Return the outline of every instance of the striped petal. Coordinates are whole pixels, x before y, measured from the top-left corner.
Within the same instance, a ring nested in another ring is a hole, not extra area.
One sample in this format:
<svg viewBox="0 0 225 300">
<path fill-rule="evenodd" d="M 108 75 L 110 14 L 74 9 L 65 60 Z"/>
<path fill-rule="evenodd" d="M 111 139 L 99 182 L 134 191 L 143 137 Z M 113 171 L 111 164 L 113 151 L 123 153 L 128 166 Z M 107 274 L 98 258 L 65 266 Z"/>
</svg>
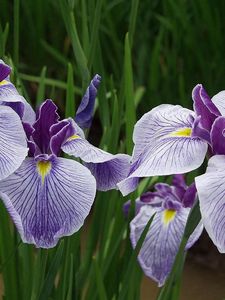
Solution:
<svg viewBox="0 0 225 300">
<path fill-rule="evenodd" d="M 216 95 L 212 97 L 212 101 L 218 109 L 222 116 L 225 116 L 225 91 L 222 91 L 216 94 Z"/>
<path fill-rule="evenodd" d="M 32 158 L 27 158 L 16 172 L 4 180 L 0 182 L 0 195 L 14 222 L 17 227 L 23 241 L 27 243 L 35 244 L 37 247 L 50 248 L 56 245 L 59 238 L 70 235 L 79 230 L 90 211 L 96 192 L 96 182 L 90 171 L 79 163 L 72 160 L 61 158 L 42 156 L 36 161 Z"/>
<path fill-rule="evenodd" d="M 195 178 L 198 195 L 200 204 L 200 208 L 203 222 L 205 228 L 213 242 L 221 253 L 225 253 L 225 180 L 224 182 L 225 174 L 225 155 L 216 155 L 209 159 L 208 166 L 205 174 Z"/>
<path fill-rule="evenodd" d="M 148 112 L 139 120 L 135 126 L 133 138 L 135 145 L 133 153 L 133 164 L 136 165 L 130 177 L 142 177 L 164 175 L 177 174 L 186 173 L 199 167 L 203 162 L 207 149 L 207 143 L 196 137 L 192 137 L 192 127 L 194 120 L 194 113 L 191 111 L 180 106 L 166 105 L 162 105 Z"/>
<path fill-rule="evenodd" d="M 19 117 L 10 107 L 0 106 L 0 180 L 4 179 L 15 171 L 21 164 L 25 158 L 28 152 L 26 137 L 22 124 Z"/>
<path fill-rule="evenodd" d="M 140 211 L 130 224 L 131 231 L 130 236 L 133 247 L 135 247 L 140 237 L 150 218 L 155 214 L 155 215 L 148 232 L 138 256 L 139 262 L 145 274 L 157 282 L 159 286 L 163 285 L 172 268 L 184 231 L 190 209 L 188 208 L 182 208 L 178 211 L 167 210 L 163 210 L 160 208 L 155 208 L 146 205 L 141 208 Z M 191 242 L 186 246 L 190 247 L 199 237 L 203 229 L 201 225 L 191 238 Z"/>
<path fill-rule="evenodd" d="M 62 146 L 62 150 L 66 153 L 73 156 L 81 158 L 85 162 L 87 166 L 95 177 L 97 182 L 97 186 L 98 190 L 104 191 L 116 188 L 116 185 L 125 178 L 126 178 L 130 170 L 130 155 L 120 154 L 114 155 L 100 149 L 92 145 L 85 139 L 78 135 L 72 135 Z"/>
</svg>

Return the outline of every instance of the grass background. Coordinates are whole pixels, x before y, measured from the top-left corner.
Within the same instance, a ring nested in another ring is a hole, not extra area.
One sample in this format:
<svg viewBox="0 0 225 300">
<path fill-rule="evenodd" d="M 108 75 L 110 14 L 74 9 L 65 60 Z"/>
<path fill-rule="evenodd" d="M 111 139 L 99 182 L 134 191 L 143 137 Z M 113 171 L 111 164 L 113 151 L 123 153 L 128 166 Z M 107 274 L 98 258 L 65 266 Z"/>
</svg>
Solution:
<svg viewBox="0 0 225 300">
<path fill-rule="evenodd" d="M 224 64 L 225 46 L 224 23 L 225 1 L 188 0 L 153 0 L 149 1 L 101 0 L 67 0 L 1 0 L 0 19 L 0 56 L 13 66 L 13 81 L 24 96 L 36 108 L 45 98 L 51 98 L 59 105 L 61 116 L 73 116 L 84 92 L 92 76 L 97 73 L 102 76 L 102 82 L 99 90 L 94 121 L 89 134 L 90 141 L 113 153 L 124 152 L 131 154 L 132 149 L 132 131 L 136 120 L 153 107 L 162 103 L 180 104 L 186 107 L 192 108 L 191 91 L 195 84 L 202 83 L 211 96 L 224 88 L 225 69 Z M 129 242 L 129 222 L 124 219 L 121 208 L 127 198 L 123 198 L 117 190 L 107 193 L 98 193 L 91 215 L 82 229 L 71 237 L 63 239 L 56 248 L 49 250 L 37 250 L 33 246 L 22 244 L 1 203 L 0 246 L 0 268 L 4 290 L 4 299 L 101 299 L 139 299 L 142 273 L 136 263 L 136 259 Z M 179 299 L 180 275 L 181 270 L 177 270 L 176 284 L 168 284 L 166 289 L 159 294 L 159 299 Z M 155 178 L 149 183 L 146 179 L 132 198 L 141 193 L 150 184 L 159 179 Z M 196 171 L 188 178 L 191 182 Z M 195 221 L 188 222 L 193 225 Z M 179 259 L 184 259 L 183 254 Z"/>
</svg>

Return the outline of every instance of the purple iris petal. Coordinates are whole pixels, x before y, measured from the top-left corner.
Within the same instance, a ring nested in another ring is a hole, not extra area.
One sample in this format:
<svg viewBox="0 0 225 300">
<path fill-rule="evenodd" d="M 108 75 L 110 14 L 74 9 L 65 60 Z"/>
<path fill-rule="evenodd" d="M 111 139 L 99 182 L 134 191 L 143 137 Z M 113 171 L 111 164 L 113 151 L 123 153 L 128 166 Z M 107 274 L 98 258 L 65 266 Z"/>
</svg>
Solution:
<svg viewBox="0 0 225 300">
<path fill-rule="evenodd" d="M 87 89 L 78 109 L 76 113 L 75 120 L 78 125 L 82 128 L 89 128 L 91 125 L 93 116 L 93 112 L 95 103 L 95 99 L 97 94 L 97 90 L 101 80 L 101 78 L 98 74 L 96 75 L 95 75 Z"/>
<path fill-rule="evenodd" d="M 205 141 L 210 145 L 211 143 L 210 136 L 210 132 L 202 127 L 201 124 L 201 118 L 202 120 L 201 116 L 198 116 L 195 120 L 193 126 L 192 133 L 192 137 L 195 138 L 195 137 Z"/>
<path fill-rule="evenodd" d="M 211 138 L 212 148 L 213 154 L 225 154 L 225 117 L 223 117 L 221 116 L 216 119 L 212 126 L 211 134 Z"/>
<path fill-rule="evenodd" d="M 7 78 L 10 74 L 11 70 L 12 69 L 1 60 L 0 61 L 0 82 Z"/>
<path fill-rule="evenodd" d="M 193 123 L 194 113 L 191 111 L 180 106 L 166 105 L 160 105 L 146 114 L 136 123 L 133 135 L 133 139 L 135 144 L 132 159 L 132 166 L 133 172 L 122 183 L 118 184 L 124 195 L 123 186 L 126 186 L 125 182 L 131 178 L 176 174 L 185 173 L 197 168 L 203 163 L 207 150 L 207 143 L 195 137 L 191 137 Z"/>
<path fill-rule="evenodd" d="M 196 199 L 197 192 L 196 188 L 195 183 L 192 183 L 187 189 L 183 196 L 182 201 L 184 207 L 191 207 L 193 206 Z"/>
<path fill-rule="evenodd" d="M 216 155 L 209 159 L 208 166 L 206 173 L 202 175 L 195 178 L 196 186 L 198 194 L 202 218 L 205 228 L 213 242 L 221 253 L 225 253 L 225 189 L 225 180 L 224 182 L 225 174 L 225 155 Z"/>
<path fill-rule="evenodd" d="M 18 115 L 9 107 L 4 106 L 0 106 L 0 143 L 1 147 L 0 152 L 0 180 L 4 179 L 12 173 L 19 167 L 26 156 L 28 151 L 25 133 L 22 125 Z"/>
<path fill-rule="evenodd" d="M 210 131 L 212 125 L 216 117 L 220 115 L 220 113 L 218 109 L 207 94 L 202 85 L 198 83 L 193 90 L 192 95 L 192 96 L 194 103 L 194 109 L 197 115 L 202 117 L 201 118 L 201 123 L 203 127 L 204 128 L 209 131 Z"/>
<path fill-rule="evenodd" d="M 77 135 L 75 138 L 68 139 L 62 146 L 62 150 L 66 153 L 73 156 L 81 158 L 86 164 L 85 164 L 90 170 L 95 177 L 97 182 L 97 189 L 104 191 L 111 189 L 116 188 L 117 183 L 121 181 L 126 178 L 130 170 L 130 155 L 121 154 L 113 155 L 96 147 L 92 145 L 85 139 Z"/>
<path fill-rule="evenodd" d="M 16 172 L 4 180 L 0 182 L 1 197 L 17 227 L 24 242 L 34 244 L 38 247 L 47 248 L 54 247 L 60 237 L 70 235 L 79 230 L 90 210 L 95 196 L 96 186 L 95 180 L 90 171 L 79 163 L 72 160 L 51 156 L 48 159 L 46 154 L 45 156 L 41 156 L 37 159 L 27 158 Z"/>
<path fill-rule="evenodd" d="M 49 151 L 49 145 L 51 136 L 50 135 L 50 127 L 54 124 L 58 122 L 59 118 L 59 116 L 57 112 L 57 107 L 53 102 L 52 100 L 46 100 L 40 107 L 38 113 L 38 117 L 37 121 L 33 124 L 34 132 L 32 136 L 34 141 L 39 148 L 42 154 L 43 153 L 48 153 Z"/>
<path fill-rule="evenodd" d="M 50 129 L 50 134 L 52 135 L 50 141 L 50 147 L 51 153 L 55 154 L 56 156 L 60 153 L 62 145 L 70 136 L 74 135 L 75 131 L 75 129 L 73 125 L 74 120 L 66 119 L 68 120 L 63 120 L 58 123 L 54 124 Z"/>
</svg>

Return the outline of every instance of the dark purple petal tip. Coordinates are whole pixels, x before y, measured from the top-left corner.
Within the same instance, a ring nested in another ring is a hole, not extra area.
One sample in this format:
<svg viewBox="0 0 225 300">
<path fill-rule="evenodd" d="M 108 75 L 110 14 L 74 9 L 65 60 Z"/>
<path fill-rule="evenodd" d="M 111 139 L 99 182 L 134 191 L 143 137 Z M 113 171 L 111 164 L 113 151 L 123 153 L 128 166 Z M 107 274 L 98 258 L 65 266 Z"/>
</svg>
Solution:
<svg viewBox="0 0 225 300">
<path fill-rule="evenodd" d="M 75 120 L 78 125 L 82 128 L 90 128 L 92 121 L 94 108 L 96 96 L 97 94 L 97 90 L 101 80 L 101 75 L 100 77 L 97 73 L 92 80 L 85 93 L 80 104 L 76 113 Z"/>
<path fill-rule="evenodd" d="M 7 65 L 1 60 L 0 61 L 0 82 L 7 78 L 9 75 L 11 71 L 11 68 Z"/>
</svg>

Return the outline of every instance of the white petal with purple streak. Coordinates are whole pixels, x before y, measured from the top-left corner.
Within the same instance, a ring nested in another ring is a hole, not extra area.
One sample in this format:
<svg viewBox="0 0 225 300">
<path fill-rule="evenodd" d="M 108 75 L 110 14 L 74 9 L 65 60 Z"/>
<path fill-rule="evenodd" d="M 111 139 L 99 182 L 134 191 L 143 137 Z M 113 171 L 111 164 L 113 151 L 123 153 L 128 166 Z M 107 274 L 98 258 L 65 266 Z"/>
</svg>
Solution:
<svg viewBox="0 0 225 300">
<path fill-rule="evenodd" d="M 32 158 L 27 158 L 16 172 L 4 180 L 0 182 L 0 194 L 3 201 L 17 227 L 24 242 L 35 244 L 37 247 L 48 248 L 54 247 L 60 237 L 70 235 L 79 230 L 90 211 L 96 192 L 96 182 L 90 171 L 79 163 L 68 159 L 52 157 L 50 160 L 45 160 L 41 165 Z"/>
<path fill-rule="evenodd" d="M 137 165 L 135 171 L 129 176 L 134 177 L 142 177 L 160 175 L 165 175 L 186 173 L 199 167 L 203 162 L 207 149 L 207 143 L 202 141 L 198 138 L 191 137 L 193 121 L 195 116 L 193 112 L 178 105 L 162 105 L 148 112 L 139 120 L 135 126 L 134 135 L 134 142 L 135 144 L 132 161 Z"/>
<path fill-rule="evenodd" d="M 212 101 L 218 109 L 223 117 L 224 115 L 225 117 L 225 91 L 222 91 L 218 93 L 212 97 Z"/>
<path fill-rule="evenodd" d="M 148 232 L 138 256 L 139 262 L 145 274 L 155 280 L 159 286 L 162 286 L 171 270 L 174 261 L 182 238 L 190 209 L 188 208 L 182 208 L 177 212 L 169 212 L 166 216 L 167 210 L 162 210 L 162 208 L 156 208 L 146 205 L 141 207 L 139 212 L 130 224 L 131 231 L 130 236 L 133 247 L 135 247 L 140 237 L 150 218 L 155 214 L 155 215 Z M 188 243 L 187 248 L 191 247 L 194 242 L 199 238 L 202 230 L 202 225 L 191 237 L 190 243 Z"/>
<path fill-rule="evenodd" d="M 118 154 L 114 155 L 100 149 L 92 145 L 86 140 L 79 135 L 75 135 L 68 139 L 67 142 L 62 145 L 62 150 L 66 153 L 82 159 L 95 177 L 97 182 L 97 189 L 104 191 L 116 188 L 117 183 L 121 181 L 126 178 L 130 170 L 130 156 L 123 154 Z"/>
<path fill-rule="evenodd" d="M 28 152 L 26 137 L 22 124 L 19 117 L 10 107 L 0 106 L 0 180 L 4 179 L 15 171 L 21 164 L 25 158 Z"/>
<path fill-rule="evenodd" d="M 205 228 L 213 242 L 221 253 L 225 253 L 225 179 L 225 155 L 216 155 L 209 159 L 208 166 L 205 174 L 202 175 L 195 178 L 196 186 L 198 194 L 202 218 Z"/>
</svg>

